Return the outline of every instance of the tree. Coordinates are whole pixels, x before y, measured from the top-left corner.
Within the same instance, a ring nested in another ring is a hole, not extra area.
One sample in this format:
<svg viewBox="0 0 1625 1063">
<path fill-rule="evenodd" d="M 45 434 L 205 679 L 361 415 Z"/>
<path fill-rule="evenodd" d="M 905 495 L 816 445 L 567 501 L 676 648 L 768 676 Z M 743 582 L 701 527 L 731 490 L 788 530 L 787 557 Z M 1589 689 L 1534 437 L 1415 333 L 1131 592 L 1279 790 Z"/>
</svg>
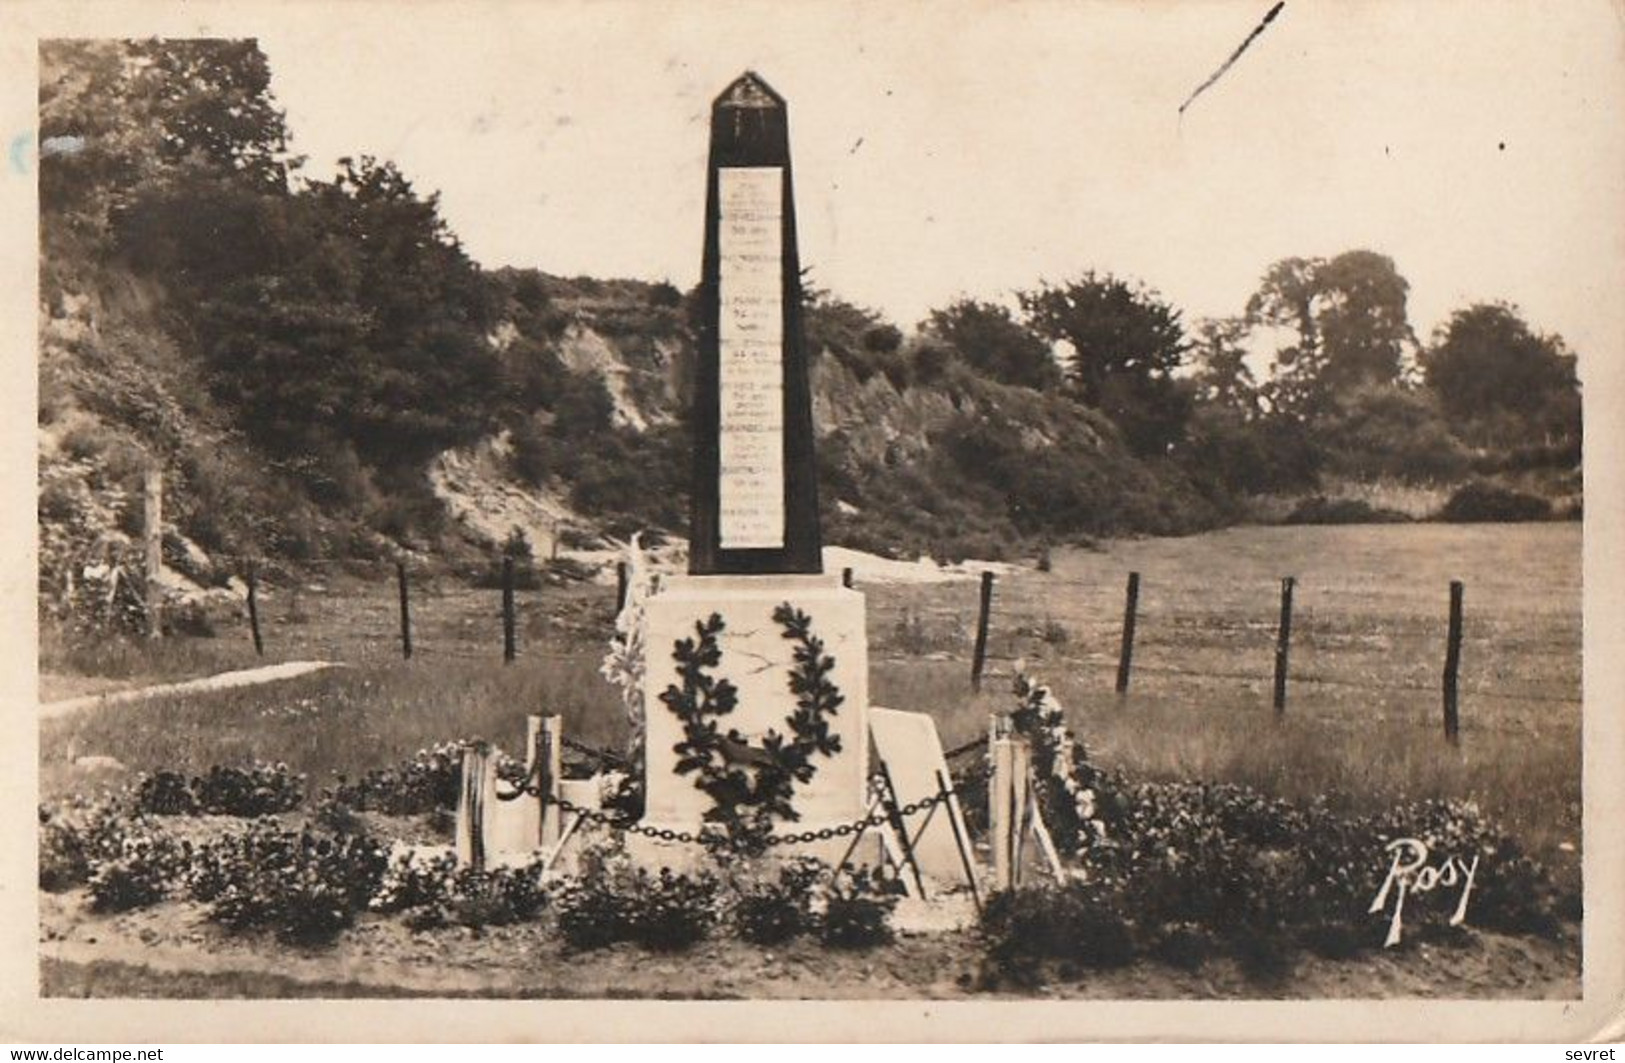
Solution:
<svg viewBox="0 0 1625 1063">
<path fill-rule="evenodd" d="M 1297 340 L 1276 350 L 1274 374 L 1265 392 L 1273 408 L 1297 416 L 1313 417 L 1324 411 L 1338 392 L 1357 387 L 1390 385 L 1401 381 L 1406 352 L 1414 348 L 1415 339 L 1407 318 L 1408 285 L 1388 256 L 1359 249 L 1328 259 L 1287 257 L 1271 266 L 1247 305 L 1245 319 L 1253 327 L 1264 325 L 1293 330 Z"/>
<path fill-rule="evenodd" d="M 255 39 L 153 39 L 132 44 L 143 89 L 155 96 L 155 109 L 161 117 L 161 154 L 172 164 L 194 158 L 217 172 L 233 172 L 273 190 L 285 185 L 288 170 L 287 135 L 283 112 L 276 107 L 270 89 L 270 65 Z"/>
<path fill-rule="evenodd" d="M 48 213 L 72 212 L 80 223 L 99 230 L 122 207 L 131 190 L 184 173 L 229 177 L 269 190 L 285 188 L 288 173 L 299 163 L 287 154 L 287 128 L 271 92 L 268 61 L 254 40 L 156 39 L 148 40 L 53 40 L 41 42 L 40 141 L 59 146 L 41 155 L 41 208 Z"/>
<path fill-rule="evenodd" d="M 1464 433 L 1488 442 L 1508 430 L 1554 438 L 1578 439 L 1580 431 L 1580 391 L 1575 360 L 1560 336 L 1535 333 L 1512 305 L 1498 302 L 1476 304 L 1456 311 L 1420 358 L 1425 382 L 1448 415 L 1461 421 Z"/>
<path fill-rule="evenodd" d="M 1316 277 L 1321 292 L 1320 329 L 1327 355 L 1325 385 L 1334 388 L 1390 384 L 1399 381 L 1407 352 L 1417 345 L 1407 317 L 1408 283 L 1398 272 L 1393 259 L 1370 251 L 1356 250 L 1337 255 L 1319 270 Z"/>
<path fill-rule="evenodd" d="M 1037 389 L 1052 388 L 1061 382 L 1062 374 L 1047 342 L 1013 317 L 1009 309 L 996 304 L 961 298 L 946 308 L 931 311 L 920 330 L 950 346 L 962 360 L 990 378 L 1009 384 Z"/>
<path fill-rule="evenodd" d="M 1194 348 L 1197 371 L 1192 378 L 1198 401 L 1236 411 L 1249 417 L 1260 413 L 1258 385 L 1252 370 L 1246 363 L 1247 351 L 1242 342 L 1247 332 L 1247 323 L 1242 318 L 1206 319 L 1198 325 L 1198 340 Z"/>
<path fill-rule="evenodd" d="M 1149 288 L 1090 271 L 1074 282 L 1022 293 L 1019 298 L 1032 329 L 1052 342 L 1064 342 L 1071 347 L 1070 384 L 1084 404 L 1102 410 L 1120 427 L 1133 450 L 1143 455 L 1162 453 L 1181 438 L 1193 403 L 1189 388 L 1180 386 L 1173 377 L 1191 346 L 1184 332 L 1180 312 Z"/>
<path fill-rule="evenodd" d="M 485 340 L 490 309 L 480 274 L 445 228 L 434 196 L 420 197 L 395 167 L 363 158 L 329 182 L 310 182 L 295 192 L 272 191 L 255 181 L 215 179 L 161 183 L 136 195 L 120 229 L 122 246 L 133 264 L 164 277 L 200 344 L 213 389 L 260 445 L 277 455 L 337 453 L 346 448 L 379 470 L 411 468 L 440 449 L 472 440 L 491 423 L 502 376 L 498 357 Z"/>
<path fill-rule="evenodd" d="M 1452 434 L 1433 397 L 1426 390 L 1390 385 L 1365 385 L 1338 393 L 1325 415 L 1312 426 L 1323 450 L 1327 470 L 1353 479 L 1370 481 L 1390 479 L 1414 483 L 1447 482 L 1467 472 L 1468 456 Z"/>
</svg>

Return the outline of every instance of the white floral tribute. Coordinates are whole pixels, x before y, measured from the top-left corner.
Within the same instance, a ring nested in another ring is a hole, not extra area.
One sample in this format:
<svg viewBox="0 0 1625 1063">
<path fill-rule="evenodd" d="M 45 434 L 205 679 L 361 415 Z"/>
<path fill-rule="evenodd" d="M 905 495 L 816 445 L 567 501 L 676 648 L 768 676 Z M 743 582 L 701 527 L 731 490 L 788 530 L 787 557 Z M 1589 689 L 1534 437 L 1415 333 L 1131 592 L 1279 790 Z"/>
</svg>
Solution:
<svg viewBox="0 0 1625 1063">
<path fill-rule="evenodd" d="M 615 622 L 615 631 L 599 672 L 619 691 L 628 724 L 628 753 L 635 765 L 641 759 L 645 727 L 644 683 L 645 674 L 646 606 L 650 585 L 648 558 L 641 546 L 639 533 L 632 536 L 626 546 L 627 587 L 625 600 Z"/>
<path fill-rule="evenodd" d="M 1018 670 L 1014 682 L 1014 691 L 1021 704 L 1011 718 L 1015 728 L 1033 743 L 1035 764 L 1052 782 L 1059 794 L 1063 794 L 1076 823 L 1051 823 L 1060 845 L 1076 852 L 1106 840 L 1106 826 L 1098 814 L 1096 792 L 1090 779 L 1079 778 L 1079 764 L 1092 776 L 1085 750 L 1066 725 L 1064 709 L 1051 690 Z"/>
</svg>

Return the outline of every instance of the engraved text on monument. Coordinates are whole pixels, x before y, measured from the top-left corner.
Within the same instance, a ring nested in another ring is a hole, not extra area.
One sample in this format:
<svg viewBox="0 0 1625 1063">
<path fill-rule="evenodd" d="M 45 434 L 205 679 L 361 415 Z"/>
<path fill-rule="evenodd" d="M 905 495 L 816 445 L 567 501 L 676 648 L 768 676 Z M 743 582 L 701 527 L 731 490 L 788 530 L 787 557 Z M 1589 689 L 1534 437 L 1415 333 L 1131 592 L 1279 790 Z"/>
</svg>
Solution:
<svg viewBox="0 0 1625 1063">
<path fill-rule="evenodd" d="M 728 549 L 779 549 L 785 544 L 784 477 L 784 389 L 781 233 L 782 217 L 782 169 L 777 167 L 722 167 L 719 172 L 719 545 Z"/>
</svg>

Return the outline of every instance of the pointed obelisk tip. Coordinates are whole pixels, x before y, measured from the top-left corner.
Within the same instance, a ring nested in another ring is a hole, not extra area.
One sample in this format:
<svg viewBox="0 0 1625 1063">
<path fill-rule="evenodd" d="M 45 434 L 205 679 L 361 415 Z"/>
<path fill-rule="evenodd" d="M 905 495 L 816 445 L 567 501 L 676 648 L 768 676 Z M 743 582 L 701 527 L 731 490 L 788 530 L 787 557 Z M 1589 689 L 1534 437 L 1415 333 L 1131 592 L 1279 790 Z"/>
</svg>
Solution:
<svg viewBox="0 0 1625 1063">
<path fill-rule="evenodd" d="M 715 107 L 764 108 L 783 107 L 784 99 L 753 70 L 746 70 L 727 87 L 716 99 Z"/>
</svg>

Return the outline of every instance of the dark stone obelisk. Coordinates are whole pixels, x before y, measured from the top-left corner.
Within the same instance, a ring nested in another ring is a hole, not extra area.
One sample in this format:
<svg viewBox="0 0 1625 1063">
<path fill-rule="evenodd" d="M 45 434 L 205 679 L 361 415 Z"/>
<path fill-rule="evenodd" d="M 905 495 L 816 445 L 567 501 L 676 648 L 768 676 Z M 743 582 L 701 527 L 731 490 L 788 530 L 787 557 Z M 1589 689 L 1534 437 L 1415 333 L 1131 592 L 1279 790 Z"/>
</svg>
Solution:
<svg viewBox="0 0 1625 1063">
<path fill-rule="evenodd" d="M 816 574 L 822 571 L 811 398 L 801 316 L 801 292 L 785 100 L 749 71 L 732 83 L 712 104 L 699 344 L 693 403 L 694 456 L 689 571 L 692 575 L 793 573 Z"/>
</svg>

